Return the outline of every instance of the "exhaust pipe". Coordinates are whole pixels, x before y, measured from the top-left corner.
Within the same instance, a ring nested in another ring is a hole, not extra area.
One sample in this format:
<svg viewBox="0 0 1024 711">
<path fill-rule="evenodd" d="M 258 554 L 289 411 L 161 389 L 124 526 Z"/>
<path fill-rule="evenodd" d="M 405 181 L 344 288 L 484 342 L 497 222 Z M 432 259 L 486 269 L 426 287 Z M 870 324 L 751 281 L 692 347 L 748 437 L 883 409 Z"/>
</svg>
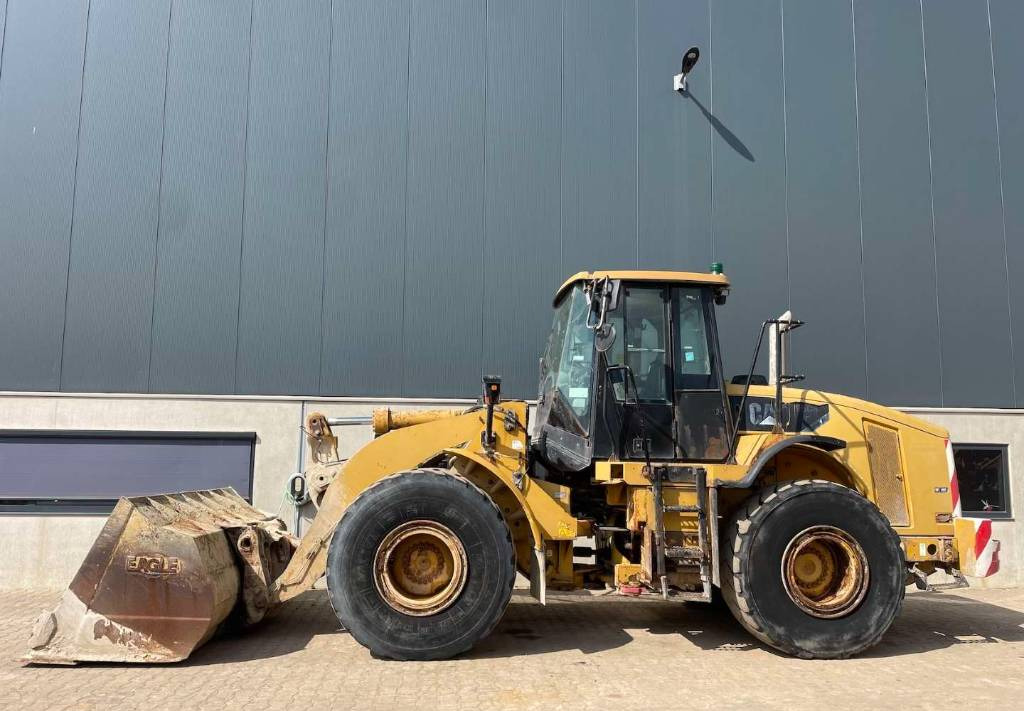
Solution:
<svg viewBox="0 0 1024 711">
<path fill-rule="evenodd" d="M 789 373 L 789 359 L 790 331 L 794 328 L 792 312 L 788 310 L 776 318 L 769 328 L 769 385 L 776 385 L 781 374 Z"/>
</svg>

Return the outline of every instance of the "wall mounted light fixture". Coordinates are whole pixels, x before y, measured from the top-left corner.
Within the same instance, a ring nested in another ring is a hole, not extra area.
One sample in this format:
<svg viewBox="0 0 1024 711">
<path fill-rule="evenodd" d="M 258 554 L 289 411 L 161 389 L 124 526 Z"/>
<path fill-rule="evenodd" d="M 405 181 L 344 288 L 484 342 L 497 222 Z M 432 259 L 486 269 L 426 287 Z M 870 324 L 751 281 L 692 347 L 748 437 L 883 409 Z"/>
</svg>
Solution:
<svg viewBox="0 0 1024 711">
<path fill-rule="evenodd" d="M 699 60 L 700 54 L 699 48 L 695 46 L 687 50 L 682 57 L 681 66 L 681 72 L 673 76 L 673 87 L 675 91 L 683 93 L 687 90 L 687 76 Z"/>
</svg>

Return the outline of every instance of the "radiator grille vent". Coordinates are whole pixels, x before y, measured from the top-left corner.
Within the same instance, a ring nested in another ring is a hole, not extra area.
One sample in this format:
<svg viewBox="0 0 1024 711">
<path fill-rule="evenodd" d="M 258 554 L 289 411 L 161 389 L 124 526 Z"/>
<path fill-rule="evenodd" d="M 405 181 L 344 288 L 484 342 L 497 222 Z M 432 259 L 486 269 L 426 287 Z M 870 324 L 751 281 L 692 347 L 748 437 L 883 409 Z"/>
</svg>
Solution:
<svg viewBox="0 0 1024 711">
<path fill-rule="evenodd" d="M 879 508 L 887 517 L 893 526 L 904 526 L 909 524 L 904 485 L 904 473 L 902 467 L 899 435 L 896 430 L 866 422 L 865 430 L 868 447 L 869 460 L 876 502 Z"/>
</svg>

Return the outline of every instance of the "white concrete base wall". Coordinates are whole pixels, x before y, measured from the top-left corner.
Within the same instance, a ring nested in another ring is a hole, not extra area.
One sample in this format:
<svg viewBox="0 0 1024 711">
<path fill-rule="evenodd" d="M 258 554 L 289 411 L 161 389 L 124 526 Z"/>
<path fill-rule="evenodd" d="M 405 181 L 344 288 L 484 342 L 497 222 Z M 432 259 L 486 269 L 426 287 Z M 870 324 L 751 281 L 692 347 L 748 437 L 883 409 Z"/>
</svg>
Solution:
<svg viewBox="0 0 1024 711">
<path fill-rule="evenodd" d="M 1024 587 L 1024 486 L 1024 411 L 972 410 L 918 408 L 908 409 L 911 413 L 948 429 L 952 444 L 991 444 L 1007 446 L 1010 499 L 1012 519 L 993 519 L 993 537 L 1001 541 L 1000 560 L 1001 564 L 1000 573 L 985 579 L 970 579 L 971 585 L 982 587 Z"/>
<path fill-rule="evenodd" d="M 326 399 L 181 396 L 17 394 L 0 394 L 0 429 L 256 432 L 253 496 L 256 507 L 280 515 L 291 529 L 295 530 L 295 512 L 283 497 L 288 476 L 309 464 L 302 428 L 305 415 L 316 410 L 331 416 L 369 415 L 375 408 L 387 406 L 400 410 L 466 406 L 467 402 L 444 400 L 389 401 L 368 399 Z M 69 583 L 105 520 L 104 516 L 0 514 L 0 589 L 25 588 L 62 588 Z M 1008 444 L 1011 497 L 1016 513 L 1024 510 L 1024 412 L 917 410 L 913 413 L 949 428 L 953 442 Z M 971 581 L 986 587 L 1024 586 L 1024 528 L 1019 519 L 994 522 L 994 533 L 1002 542 L 1002 571 L 987 581 Z M 336 427 L 341 458 L 348 457 L 373 437 L 369 425 Z M 315 511 L 307 506 L 297 529 L 301 533 Z"/>
<path fill-rule="evenodd" d="M 305 468 L 301 462 L 307 457 L 302 427 L 305 414 L 318 409 L 329 416 L 370 414 L 375 408 L 414 409 L 466 406 L 452 401 L 425 401 L 394 403 L 371 400 L 304 401 L 300 398 L 269 398 L 89 395 L 84 396 L 0 394 L 0 429 L 256 432 L 253 481 L 253 503 L 260 509 L 280 515 L 294 531 L 294 509 L 284 498 L 286 482 L 292 474 Z M 0 589 L 65 587 L 70 581 L 107 517 L 103 516 L 56 514 L 0 514 Z M 341 436 L 340 456 L 347 457 L 373 437 L 369 425 L 338 428 Z M 316 511 L 307 511 L 306 521 Z"/>
</svg>

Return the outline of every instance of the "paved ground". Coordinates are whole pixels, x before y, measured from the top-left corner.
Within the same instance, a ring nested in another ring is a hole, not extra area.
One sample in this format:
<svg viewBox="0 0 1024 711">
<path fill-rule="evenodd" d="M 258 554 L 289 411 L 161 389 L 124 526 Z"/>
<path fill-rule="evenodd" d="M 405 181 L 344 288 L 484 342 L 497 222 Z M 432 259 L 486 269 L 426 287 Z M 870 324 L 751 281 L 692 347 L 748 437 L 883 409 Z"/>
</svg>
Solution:
<svg viewBox="0 0 1024 711">
<path fill-rule="evenodd" d="M 272 619 L 240 637 L 219 639 L 199 650 L 187 663 L 167 666 L 26 667 L 16 661 L 36 613 L 56 601 L 56 593 L 0 593 L 0 709 L 218 709 L 418 709 L 591 709 L 745 707 L 800 709 L 879 708 L 1019 708 L 1024 690 L 1024 590 L 959 590 L 950 592 L 910 594 L 898 621 L 881 644 L 860 658 L 841 661 L 802 661 L 778 655 L 747 637 L 728 616 L 709 609 L 615 597 L 559 597 L 544 608 L 518 592 L 497 632 L 466 658 L 436 663 L 392 662 L 374 659 L 338 627 L 324 591 L 313 591 L 282 607 Z"/>
</svg>

